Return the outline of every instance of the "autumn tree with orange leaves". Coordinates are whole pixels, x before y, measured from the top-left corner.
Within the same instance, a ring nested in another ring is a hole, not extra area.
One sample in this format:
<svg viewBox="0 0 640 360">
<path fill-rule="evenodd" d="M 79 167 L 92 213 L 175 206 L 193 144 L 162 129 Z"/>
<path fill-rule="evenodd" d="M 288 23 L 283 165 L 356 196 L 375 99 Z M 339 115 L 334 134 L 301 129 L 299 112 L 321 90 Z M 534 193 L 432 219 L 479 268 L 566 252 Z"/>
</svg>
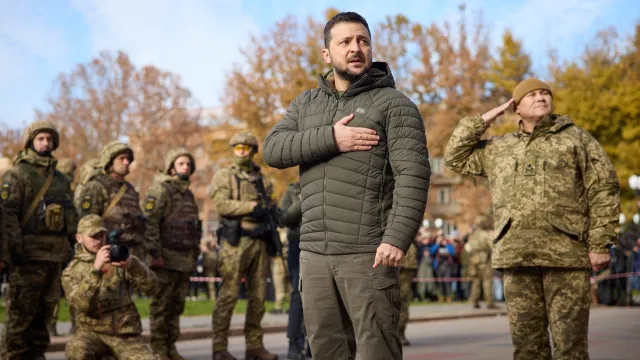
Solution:
<svg viewBox="0 0 640 360">
<path fill-rule="evenodd" d="M 302 22 L 292 17 L 287 17 L 277 23 L 264 34 L 252 37 L 250 41 L 251 46 L 242 50 L 243 61 L 235 66 L 233 70 L 227 78 L 223 102 L 228 113 L 262 141 L 270 130 L 284 115 L 290 103 L 301 93 L 317 86 L 318 75 L 326 72 L 331 69 L 324 61 L 319 50 L 323 48 L 322 32 L 325 25 L 310 18 Z M 282 171 L 266 167 L 260 153 L 255 159 L 258 164 L 263 166 L 263 171 L 274 181 L 274 192 L 277 199 L 283 193 L 289 183 L 297 181 L 298 175 L 297 168 Z M 215 154 L 228 153 L 230 162 L 231 152 L 226 138 L 214 142 L 213 149 Z M 232 125 L 223 129 L 230 134 L 237 130 Z M 328 18 L 336 14 L 335 10 L 329 9 L 327 13 Z"/>
<path fill-rule="evenodd" d="M 54 83 L 53 90 L 47 101 L 47 108 L 37 111 L 36 119 L 47 120 L 56 125 L 60 133 L 61 145 L 56 157 L 73 159 L 79 164 L 98 156 L 104 145 L 115 140 L 127 141 L 135 151 L 135 160 L 129 180 L 140 190 L 145 190 L 151 183 L 155 171 L 164 166 L 164 157 L 169 149 L 179 146 L 194 147 L 201 146 L 200 141 L 196 136 L 199 132 L 199 105 L 188 90 L 182 85 L 179 76 L 152 66 L 136 67 L 124 52 L 114 53 L 102 52 L 99 56 L 84 64 L 79 64 L 70 72 L 60 74 Z"/>
</svg>

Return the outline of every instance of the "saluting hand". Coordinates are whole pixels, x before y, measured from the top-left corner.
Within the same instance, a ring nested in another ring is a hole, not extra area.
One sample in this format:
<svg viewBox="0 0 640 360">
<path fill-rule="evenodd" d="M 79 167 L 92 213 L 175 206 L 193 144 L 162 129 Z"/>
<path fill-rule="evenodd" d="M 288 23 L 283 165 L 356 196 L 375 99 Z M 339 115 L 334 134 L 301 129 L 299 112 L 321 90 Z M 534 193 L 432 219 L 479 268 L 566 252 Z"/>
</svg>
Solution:
<svg viewBox="0 0 640 360">
<path fill-rule="evenodd" d="M 385 243 L 381 243 L 377 249 L 373 267 L 375 268 L 381 265 L 391 267 L 397 267 L 401 266 L 401 262 L 404 257 L 404 252 L 400 249 L 390 244 Z"/>
<path fill-rule="evenodd" d="M 335 124 L 333 128 L 334 136 L 337 146 L 340 152 L 365 151 L 370 150 L 374 146 L 378 145 L 379 136 L 376 135 L 376 131 L 368 128 L 352 127 L 345 126 L 355 117 L 351 114 L 344 117 Z"/>
<path fill-rule="evenodd" d="M 497 117 L 503 115 L 506 109 L 513 103 L 514 99 L 513 98 L 511 99 L 505 103 L 489 111 L 482 115 L 482 119 L 484 120 L 485 124 L 489 125 L 495 121 Z"/>
</svg>

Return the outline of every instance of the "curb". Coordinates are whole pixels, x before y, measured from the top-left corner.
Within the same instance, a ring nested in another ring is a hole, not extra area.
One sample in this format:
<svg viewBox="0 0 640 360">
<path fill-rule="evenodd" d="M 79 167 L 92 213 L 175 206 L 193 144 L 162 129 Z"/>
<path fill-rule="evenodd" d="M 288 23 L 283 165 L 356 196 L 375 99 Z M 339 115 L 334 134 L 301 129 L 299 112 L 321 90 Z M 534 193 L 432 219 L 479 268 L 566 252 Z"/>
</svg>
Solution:
<svg viewBox="0 0 640 360">
<path fill-rule="evenodd" d="M 450 320 L 466 319 L 486 317 L 491 317 L 507 315 L 507 310 L 478 310 L 480 311 L 443 315 L 438 315 L 418 317 L 409 319 L 409 323 L 415 323 Z M 210 328 L 200 327 L 182 328 L 179 341 L 184 341 L 205 339 L 213 337 L 213 330 Z M 65 346 L 72 336 L 53 337 L 47 352 L 59 352 L 64 351 Z M 287 324 L 281 325 L 267 325 L 263 327 L 264 334 L 277 333 L 281 333 L 286 332 Z M 229 336 L 244 336 L 244 326 L 236 326 L 229 329 Z M 148 342 L 150 337 L 149 330 L 142 332 L 143 339 Z"/>
</svg>

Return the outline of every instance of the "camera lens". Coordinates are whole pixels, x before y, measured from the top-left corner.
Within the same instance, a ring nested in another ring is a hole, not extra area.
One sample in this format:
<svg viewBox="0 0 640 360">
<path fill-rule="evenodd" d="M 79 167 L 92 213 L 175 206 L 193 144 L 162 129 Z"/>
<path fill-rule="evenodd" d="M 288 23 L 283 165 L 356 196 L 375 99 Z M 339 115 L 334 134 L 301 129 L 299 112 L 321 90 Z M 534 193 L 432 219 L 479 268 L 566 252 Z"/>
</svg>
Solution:
<svg viewBox="0 0 640 360">
<path fill-rule="evenodd" d="M 112 262 L 120 262 L 125 260 L 129 257 L 130 253 L 129 249 L 127 246 L 121 245 L 111 245 L 110 252 L 110 257 Z"/>
</svg>

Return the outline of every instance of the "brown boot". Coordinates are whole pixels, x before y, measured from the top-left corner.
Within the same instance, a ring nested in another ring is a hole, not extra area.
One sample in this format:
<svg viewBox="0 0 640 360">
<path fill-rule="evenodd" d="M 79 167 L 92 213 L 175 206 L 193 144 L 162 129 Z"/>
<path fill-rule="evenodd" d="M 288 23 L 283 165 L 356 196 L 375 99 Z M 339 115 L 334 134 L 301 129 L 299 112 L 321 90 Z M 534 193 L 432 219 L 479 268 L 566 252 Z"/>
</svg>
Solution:
<svg viewBox="0 0 640 360">
<path fill-rule="evenodd" d="M 278 356 L 270 353 L 263 347 L 260 348 L 246 351 L 245 358 L 245 360 L 277 360 Z"/>
<path fill-rule="evenodd" d="M 238 360 L 230 354 L 227 350 L 223 350 L 221 351 L 216 351 L 213 355 L 213 360 Z"/>
</svg>

